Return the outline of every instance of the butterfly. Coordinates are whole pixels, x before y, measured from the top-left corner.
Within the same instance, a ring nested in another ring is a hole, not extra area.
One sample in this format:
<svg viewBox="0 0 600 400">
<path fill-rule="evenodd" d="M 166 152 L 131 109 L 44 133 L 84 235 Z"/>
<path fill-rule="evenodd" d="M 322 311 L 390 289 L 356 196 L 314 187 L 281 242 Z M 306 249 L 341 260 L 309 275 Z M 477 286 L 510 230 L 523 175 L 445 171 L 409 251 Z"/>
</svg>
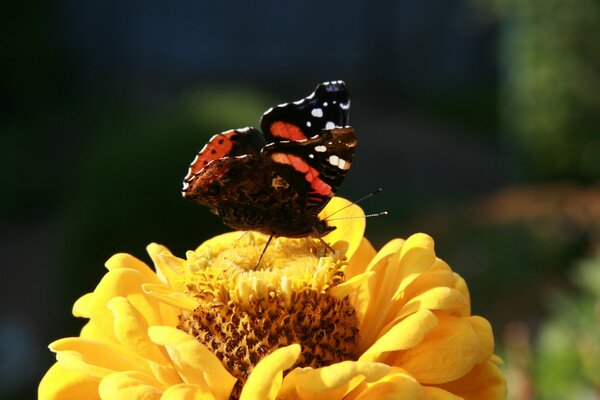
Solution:
<svg viewBox="0 0 600 400">
<path fill-rule="evenodd" d="M 260 131 L 252 127 L 230 130 L 214 135 L 195 157 L 184 179 L 182 194 L 184 198 L 209 207 L 212 212 L 222 218 L 224 224 L 236 230 L 255 230 L 271 236 L 300 237 L 310 236 L 320 238 L 336 228 L 319 218 L 319 214 L 337 191 L 350 167 L 357 143 L 354 130 L 347 125 L 350 103 L 348 91 L 343 80 L 320 83 L 310 95 L 300 100 L 275 106 L 265 112 L 260 121 Z"/>
</svg>

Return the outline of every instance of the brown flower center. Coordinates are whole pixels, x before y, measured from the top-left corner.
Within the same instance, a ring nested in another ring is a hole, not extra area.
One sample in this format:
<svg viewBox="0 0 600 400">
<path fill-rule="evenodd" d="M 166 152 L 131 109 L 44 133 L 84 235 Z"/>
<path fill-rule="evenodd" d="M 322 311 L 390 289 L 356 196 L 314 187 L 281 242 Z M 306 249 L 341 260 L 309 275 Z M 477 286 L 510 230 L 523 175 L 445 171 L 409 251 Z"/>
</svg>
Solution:
<svg viewBox="0 0 600 400">
<path fill-rule="evenodd" d="M 339 299 L 328 294 L 327 289 L 343 281 L 343 263 L 334 257 L 316 257 L 314 246 L 295 247 L 294 251 L 285 248 L 287 242 L 271 254 L 265 253 L 265 268 L 260 271 L 252 271 L 249 277 L 246 265 L 232 267 L 232 256 L 223 262 L 222 254 L 212 258 L 211 270 L 206 269 L 196 275 L 202 278 L 189 285 L 191 295 L 204 301 L 192 312 L 184 312 L 180 315 L 178 328 L 195 337 L 221 360 L 230 373 L 239 379 L 230 398 L 237 399 L 246 380 L 258 362 L 276 349 L 295 343 L 302 345 L 301 355 L 294 367 L 321 367 L 347 360 L 357 360 L 358 322 L 355 311 L 348 298 Z M 235 287 L 238 280 L 247 287 L 260 288 L 255 290 L 240 290 Z M 304 268 L 292 268 L 300 259 Z M 215 263 L 224 268 L 221 272 L 215 272 Z M 227 280 L 227 289 L 216 287 Z M 238 254 L 247 254 L 248 248 L 239 250 Z M 220 279 L 219 276 L 227 276 L 228 280 Z M 290 258 L 285 257 L 289 253 L 294 255 Z M 274 265 L 283 266 L 274 269 Z M 231 249 L 225 250 L 229 254 Z"/>
</svg>

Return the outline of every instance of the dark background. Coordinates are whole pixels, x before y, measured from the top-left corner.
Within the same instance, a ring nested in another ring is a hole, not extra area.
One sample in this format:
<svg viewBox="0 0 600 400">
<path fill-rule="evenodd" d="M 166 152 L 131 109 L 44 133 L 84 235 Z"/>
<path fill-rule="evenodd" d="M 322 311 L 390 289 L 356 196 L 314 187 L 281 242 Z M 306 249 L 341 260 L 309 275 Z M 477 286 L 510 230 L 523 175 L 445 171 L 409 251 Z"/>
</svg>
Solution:
<svg viewBox="0 0 600 400">
<path fill-rule="evenodd" d="M 600 318 L 592 311 L 599 306 L 600 263 L 594 253 L 599 243 L 600 189 L 596 183 L 600 173 L 600 4 L 594 0 L 400 1 L 207 2 L 203 1 L 31 1 L 6 4 L 0 18 L 2 34 L 1 173 L 0 228 L 2 314 L 0 320 L 0 398 L 34 398 L 38 381 L 54 360 L 46 345 L 57 338 L 76 335 L 83 322 L 69 315 L 73 300 L 92 289 L 104 273 L 103 262 L 116 252 L 128 252 L 149 262 L 144 246 L 153 241 L 166 245 L 178 256 L 226 228 L 205 209 L 180 199 L 181 182 L 190 161 L 211 135 L 232 128 L 256 125 L 262 113 L 272 105 L 305 97 L 320 81 L 344 79 L 352 93 L 351 122 L 358 134 L 359 146 L 353 167 L 338 194 L 353 200 L 381 186 L 385 192 L 362 205 L 367 212 L 390 211 L 390 216 L 368 220 L 367 235 L 378 248 L 390 239 L 421 231 L 435 237 L 438 255 L 468 280 L 474 311 L 493 323 L 499 352 L 504 356 L 513 399 L 561 398 L 598 393 L 599 384 L 590 355 L 600 355 Z M 593 278 L 577 280 L 583 267 Z M 560 337 L 565 351 L 555 355 Z"/>
</svg>

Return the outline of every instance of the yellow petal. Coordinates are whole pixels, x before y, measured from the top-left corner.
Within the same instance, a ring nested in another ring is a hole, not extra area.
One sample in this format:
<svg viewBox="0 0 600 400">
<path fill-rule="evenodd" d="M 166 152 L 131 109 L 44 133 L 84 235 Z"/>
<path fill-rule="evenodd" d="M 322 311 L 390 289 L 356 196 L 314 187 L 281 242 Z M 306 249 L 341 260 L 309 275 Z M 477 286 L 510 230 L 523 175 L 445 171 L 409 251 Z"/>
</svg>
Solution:
<svg viewBox="0 0 600 400">
<path fill-rule="evenodd" d="M 100 383 L 98 391 L 102 400 L 160 400 L 163 390 L 153 378 L 145 374 L 135 371 L 126 371 L 113 373 L 105 377 Z"/>
<path fill-rule="evenodd" d="M 149 328 L 148 333 L 151 340 L 157 344 L 165 347 L 173 363 L 179 374 L 185 383 L 195 384 L 205 387 L 215 394 L 215 397 L 219 399 L 227 399 L 236 381 L 234 377 L 229 374 L 220 361 L 214 354 L 190 335 L 173 327 L 165 326 L 154 326 Z"/>
<path fill-rule="evenodd" d="M 138 272 L 143 275 L 146 281 L 154 283 L 159 283 L 159 280 L 157 276 L 154 271 L 143 262 L 135 257 L 129 254 L 123 253 L 119 253 L 112 256 L 105 264 L 106 268 L 110 271 L 123 268 L 132 269 Z"/>
<path fill-rule="evenodd" d="M 407 400 L 420 400 L 425 399 L 423 390 L 418 381 L 405 371 L 399 368 L 391 368 L 389 373 L 381 379 L 375 382 L 365 384 L 358 388 L 343 400 L 370 400 L 374 399 L 381 400 L 394 400 L 398 399 Z"/>
<path fill-rule="evenodd" d="M 437 315 L 439 324 L 434 328 L 430 332 L 418 346 L 403 352 L 399 352 L 397 356 L 391 359 L 390 363 L 405 369 L 422 383 L 427 384 L 439 384 L 452 381 L 461 377 L 471 370 L 480 356 L 479 341 L 477 335 L 469 322 L 464 319 L 441 314 Z"/>
<path fill-rule="evenodd" d="M 349 246 L 346 256 L 350 260 L 361 243 L 364 233 L 366 225 L 366 218 L 353 218 L 345 220 L 331 221 L 329 225 L 337 227 L 336 229 L 324 237 L 325 241 L 332 243 L 342 240 L 348 242 Z M 340 197 L 334 197 L 320 213 L 318 218 L 326 220 L 330 215 L 333 218 L 358 217 L 365 216 L 363 211 L 357 204 L 351 205 L 350 201 Z"/>
<path fill-rule="evenodd" d="M 463 398 L 455 395 L 445 390 L 441 389 L 437 387 L 424 386 L 423 388 L 425 395 L 426 400 L 463 400 Z"/>
<path fill-rule="evenodd" d="M 471 371 L 461 378 L 455 381 L 441 385 L 439 387 L 456 395 L 465 400 L 505 400 L 507 391 L 506 382 L 501 371 L 493 361 L 487 361 L 474 367 Z"/>
<path fill-rule="evenodd" d="M 401 308 L 396 317 L 396 319 L 400 319 L 420 310 L 441 310 L 450 312 L 463 309 L 467 305 L 467 301 L 464 297 L 461 292 L 455 289 L 446 287 L 435 287 L 411 299 Z"/>
<path fill-rule="evenodd" d="M 275 400 L 281 388 L 283 375 L 283 371 L 289 369 L 296 363 L 301 351 L 301 347 L 297 344 L 293 344 L 276 350 L 265 357 L 255 366 L 243 388 L 240 396 L 240 400 Z"/>
<path fill-rule="evenodd" d="M 367 239 L 363 237 L 357 249 L 352 257 L 348 259 L 348 264 L 344 272 L 347 279 L 350 279 L 355 276 L 364 272 L 371 261 L 375 257 L 377 253 L 375 249 Z"/>
<path fill-rule="evenodd" d="M 110 271 L 104 276 L 94 291 L 93 300 L 90 306 L 90 316 L 107 337 L 111 337 L 116 341 L 113 330 L 113 315 L 107 308 L 108 301 L 114 297 L 120 296 L 126 297 L 129 301 L 143 316 L 149 325 L 159 325 L 163 323 L 159 304 L 157 300 L 142 291 L 142 284 L 148 283 L 146 277 L 141 273 L 135 270 L 127 268 L 118 268 Z"/>
<path fill-rule="evenodd" d="M 399 288 L 400 292 L 422 273 L 433 265 L 436 260 L 436 256 L 434 250 L 434 243 L 432 238 L 425 234 L 420 233 L 410 236 L 402 247 L 398 255 L 398 265 L 402 276 Z"/>
<path fill-rule="evenodd" d="M 375 256 L 371 261 L 366 270 L 371 270 L 384 259 L 396 255 L 400 251 L 406 240 L 396 238 L 392 240 L 385 244 L 379 252 Z"/>
<path fill-rule="evenodd" d="M 366 272 L 376 274 L 368 281 L 368 285 L 363 285 L 357 292 L 354 304 L 359 322 L 359 328 L 362 334 L 360 340 L 360 351 L 363 351 L 375 341 L 376 337 L 380 331 L 390 320 L 383 314 L 383 310 L 389 303 L 399 284 L 397 268 L 391 262 L 404 244 L 404 240 L 396 239 L 386 244 L 380 252 L 376 255 L 367 268 Z"/>
<path fill-rule="evenodd" d="M 163 284 L 144 284 L 142 287 L 144 292 L 161 301 L 179 310 L 179 315 L 182 309 L 192 312 L 199 306 L 198 302 L 183 293 Z"/>
<path fill-rule="evenodd" d="M 66 338 L 60 339 L 54 342 L 49 346 L 52 351 L 57 353 L 57 359 L 63 368 L 84 372 L 83 369 L 86 369 L 85 373 L 97 377 L 103 377 L 109 372 L 115 371 L 136 370 L 141 370 L 145 372 L 150 372 L 145 361 L 136 354 L 122 347 L 109 343 L 91 339 L 87 339 L 76 337 L 74 338 Z"/>
<path fill-rule="evenodd" d="M 198 385 L 188 384 L 180 384 L 169 387 L 163 394 L 160 400 L 218 400 L 218 398 L 204 387 Z"/>
<path fill-rule="evenodd" d="M 100 366 L 90 362 L 80 353 L 73 351 L 62 351 L 56 354 L 56 358 L 57 362 L 63 369 L 83 374 L 92 378 L 100 379 L 108 375 L 114 371 L 112 369 Z"/>
<path fill-rule="evenodd" d="M 102 329 L 101 330 L 93 320 L 89 320 L 82 329 L 80 333 L 80 337 L 86 339 L 94 339 L 99 341 L 103 341 L 113 343 L 119 343 L 113 339 L 115 337 L 107 337 Z"/>
<path fill-rule="evenodd" d="M 427 310 L 421 310 L 399 322 L 395 325 L 375 342 L 360 358 L 361 361 L 378 361 L 383 353 L 414 348 L 423 342 L 425 336 L 437 326 L 438 320 L 436 316 L 431 312 Z"/>
<path fill-rule="evenodd" d="M 280 393 L 280 397 L 285 398 L 299 398 L 304 400 L 333 399 L 341 399 L 350 391 L 363 381 L 371 382 L 382 378 L 389 371 L 390 367 L 384 364 L 358 361 L 345 361 L 325 367 L 315 369 L 311 368 L 296 368 L 285 377 Z"/>
<path fill-rule="evenodd" d="M 355 297 L 352 302 L 355 308 L 359 307 L 359 303 L 360 301 L 358 297 L 354 295 L 361 286 L 365 286 L 370 278 L 374 275 L 374 271 L 370 271 L 354 276 L 353 278 L 349 279 L 342 283 L 330 288 L 328 293 L 333 296 L 340 300 L 347 296 Z"/>
<path fill-rule="evenodd" d="M 469 305 L 465 311 L 465 315 L 470 315 L 471 312 L 470 307 L 470 295 L 466 282 L 462 277 L 455 273 L 454 275 L 456 280 L 455 283 L 454 287 L 461 292 L 468 301 Z"/>
<path fill-rule="evenodd" d="M 138 355 L 147 359 L 160 363 L 166 363 L 168 359 L 166 355 L 160 351 L 159 347 L 154 344 L 147 335 L 148 326 L 144 318 L 131 304 L 125 297 L 115 297 L 108 302 L 108 309 L 113 312 L 115 334 L 120 343 Z"/>
<path fill-rule="evenodd" d="M 464 318 L 472 327 L 478 338 L 479 357 L 476 361 L 477 364 L 481 363 L 493 356 L 494 346 L 494 339 L 491 324 L 484 318 L 477 316 L 473 316 Z"/>
<path fill-rule="evenodd" d="M 93 293 L 87 293 L 75 301 L 72 311 L 72 313 L 75 317 L 90 318 L 91 316 L 91 312 L 93 305 Z"/>
<path fill-rule="evenodd" d="M 404 296 L 407 298 L 411 298 L 435 287 L 448 287 L 455 288 L 456 282 L 456 275 L 448 265 L 442 260 L 436 259 L 432 266 L 417 277 L 411 284 L 407 286 L 404 292 Z"/>
<path fill-rule="evenodd" d="M 414 234 L 403 243 L 397 242 L 389 242 L 380 253 L 387 254 L 386 256 L 377 255 L 372 263 L 381 260 L 374 265 L 370 265 L 368 269 L 376 272 L 376 276 L 369 281 L 369 304 L 366 312 L 361 322 L 360 329 L 363 333 L 360 344 L 361 350 L 370 345 L 376 340 L 374 333 L 379 333 L 394 320 L 399 307 L 403 303 L 402 293 L 404 289 L 422 273 L 433 265 L 436 259 L 433 249 L 433 240 L 425 234 Z"/>
<path fill-rule="evenodd" d="M 59 364 L 54 364 L 46 373 L 39 384 L 38 391 L 38 400 L 88 399 L 90 400 L 99 399 L 98 390 L 99 379 L 94 378 L 76 371 L 72 371 L 64 369 Z"/>
<path fill-rule="evenodd" d="M 186 260 L 176 257 L 164 246 L 152 242 L 146 249 L 152 260 L 156 269 L 157 275 L 162 282 L 180 290 L 184 290 L 182 279 L 181 280 L 182 274 L 179 268 Z"/>
</svg>

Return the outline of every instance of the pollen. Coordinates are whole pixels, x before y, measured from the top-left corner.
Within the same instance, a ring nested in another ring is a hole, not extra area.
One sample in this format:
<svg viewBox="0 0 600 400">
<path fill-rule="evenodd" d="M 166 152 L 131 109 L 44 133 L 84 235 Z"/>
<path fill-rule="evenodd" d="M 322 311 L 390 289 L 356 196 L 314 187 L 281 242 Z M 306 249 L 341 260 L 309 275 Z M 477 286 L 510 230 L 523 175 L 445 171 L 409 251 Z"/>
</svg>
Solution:
<svg viewBox="0 0 600 400">
<path fill-rule="evenodd" d="M 301 344 L 302 351 L 295 367 L 321 367 L 347 360 L 357 360 L 358 322 L 355 310 L 347 297 L 340 299 L 328 294 L 328 289 L 344 281 L 343 251 L 337 249 L 332 254 L 318 240 L 277 238 L 270 245 L 257 269 L 255 264 L 266 243 L 264 235 L 249 233 L 235 243 L 219 243 L 197 249 L 193 254 L 188 254 L 188 294 L 198 300 L 199 306 L 193 311 L 185 311 L 180 315 L 178 327 L 194 337 L 214 353 L 233 376 L 239 379 L 230 398 L 238 398 L 242 387 L 256 364 L 275 349 L 295 343 Z"/>
</svg>

